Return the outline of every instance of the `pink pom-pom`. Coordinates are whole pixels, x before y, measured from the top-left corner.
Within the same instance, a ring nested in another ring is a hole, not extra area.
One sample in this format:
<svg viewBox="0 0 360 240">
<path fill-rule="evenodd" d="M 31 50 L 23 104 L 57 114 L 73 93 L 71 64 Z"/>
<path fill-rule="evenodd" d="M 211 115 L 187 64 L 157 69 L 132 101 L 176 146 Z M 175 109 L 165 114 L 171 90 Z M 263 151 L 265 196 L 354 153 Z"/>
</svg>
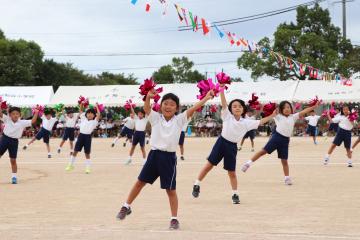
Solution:
<svg viewBox="0 0 360 240">
<path fill-rule="evenodd" d="M 231 84 L 231 80 L 230 76 L 229 76 L 226 74 L 222 72 L 217 74 L 216 75 L 216 76 L 218 83 L 222 84 L 226 84 L 230 85 Z"/>
<path fill-rule="evenodd" d="M 78 103 L 79 105 L 83 105 L 84 108 L 87 108 L 89 105 L 89 99 L 82 96 L 80 96 L 78 100 Z"/>
<path fill-rule="evenodd" d="M 263 108 L 263 113 L 265 117 L 269 116 L 275 111 L 276 107 L 276 103 L 271 103 L 271 102 L 269 103 L 264 105 Z"/>
<path fill-rule="evenodd" d="M 322 102 L 322 100 L 317 97 L 319 96 L 317 96 L 309 102 L 309 106 L 311 107 L 314 106 L 319 103 L 320 105 Z"/>
<path fill-rule="evenodd" d="M 8 107 L 7 102 L 3 100 L 1 96 L 0 97 L 0 108 L 3 109 L 7 109 Z"/>
<path fill-rule="evenodd" d="M 301 109 L 302 105 L 301 103 L 295 103 L 294 109 L 297 110 Z"/>
<path fill-rule="evenodd" d="M 127 100 L 124 106 L 124 107 L 126 111 L 130 111 L 131 108 L 135 108 L 136 106 L 137 105 L 133 103 L 131 99 Z"/>
<path fill-rule="evenodd" d="M 259 110 L 261 108 L 260 105 L 259 100 L 258 102 L 259 97 L 254 94 L 256 93 L 253 93 L 252 96 L 251 100 L 248 101 L 250 108 L 253 109 Z"/>
<path fill-rule="evenodd" d="M 214 104 L 210 106 L 210 112 L 215 113 L 218 111 L 218 108 L 216 104 Z"/>
<path fill-rule="evenodd" d="M 38 116 L 40 116 L 40 117 L 44 114 L 45 108 L 44 106 L 40 105 L 36 105 L 36 106 L 32 108 L 32 112 L 33 116 L 35 114 L 35 110 L 38 110 Z"/>
<path fill-rule="evenodd" d="M 336 114 L 337 114 L 335 109 L 332 107 L 328 110 L 324 110 L 322 114 L 323 117 L 327 117 L 329 114 L 331 118 L 334 118 Z"/>
<path fill-rule="evenodd" d="M 96 104 L 99 109 L 99 110 L 101 113 L 105 111 L 105 107 L 104 104 L 97 104 L 99 103 Z"/>
<path fill-rule="evenodd" d="M 349 114 L 348 119 L 352 122 L 354 122 L 358 120 L 359 116 L 357 111 L 354 110 Z"/>
<path fill-rule="evenodd" d="M 220 87 L 220 84 L 214 84 L 211 78 L 210 78 L 206 80 L 202 80 L 198 82 L 197 86 L 199 89 L 200 94 L 198 96 L 197 94 L 197 99 L 202 100 L 206 96 L 209 91 L 213 90 L 214 92 L 214 96 L 218 96 L 219 93 L 225 90 L 223 89 L 225 88 Z"/>
<path fill-rule="evenodd" d="M 203 106 L 199 108 L 196 110 L 196 111 L 200 113 L 203 111 Z"/>
<path fill-rule="evenodd" d="M 161 87 L 156 89 L 154 88 L 158 85 L 154 82 L 152 78 L 148 79 L 145 79 L 143 84 L 139 86 L 140 92 L 139 92 L 143 97 L 143 101 L 145 101 L 146 97 L 151 90 L 154 89 L 155 89 L 156 95 L 157 94 L 160 94 L 163 90 L 163 88 Z"/>
<path fill-rule="evenodd" d="M 153 111 L 158 112 L 159 112 L 161 108 L 160 103 L 159 105 L 156 101 L 154 104 L 153 102 L 152 109 Z"/>
</svg>

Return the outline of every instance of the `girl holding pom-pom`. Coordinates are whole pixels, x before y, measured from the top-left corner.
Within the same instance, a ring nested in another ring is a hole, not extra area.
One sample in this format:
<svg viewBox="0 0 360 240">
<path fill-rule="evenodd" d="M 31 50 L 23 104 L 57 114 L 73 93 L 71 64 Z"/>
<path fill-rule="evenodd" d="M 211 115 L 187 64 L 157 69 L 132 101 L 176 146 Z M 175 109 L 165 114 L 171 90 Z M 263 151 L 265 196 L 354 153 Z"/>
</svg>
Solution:
<svg viewBox="0 0 360 240">
<path fill-rule="evenodd" d="M 70 156 L 73 152 L 73 148 L 74 149 L 73 143 L 75 139 L 75 126 L 80 115 L 80 113 L 74 113 L 74 111 L 71 107 L 71 109 L 66 110 L 65 118 L 65 122 L 64 126 L 65 126 L 64 132 L 62 138 L 62 140 L 58 148 L 57 152 L 60 154 L 63 146 L 67 140 L 69 140 L 70 148 Z"/>
<path fill-rule="evenodd" d="M 251 164 L 259 159 L 266 154 L 270 154 L 277 149 L 278 154 L 278 158 L 281 159 L 282 164 L 285 177 L 285 185 L 293 185 L 289 174 L 288 157 L 288 153 L 290 138 L 293 132 L 294 127 L 295 123 L 299 118 L 304 116 L 315 109 L 321 104 L 318 101 L 314 106 L 306 108 L 300 112 L 294 114 L 292 106 L 290 102 L 286 101 L 282 101 L 279 106 L 279 113 L 274 117 L 276 128 L 270 139 L 263 149 L 255 154 L 250 160 L 244 163 L 242 167 L 242 171 L 245 172 L 250 168 Z"/>
<path fill-rule="evenodd" d="M 221 135 L 217 140 L 209 156 L 205 165 L 199 174 L 194 184 L 192 193 L 193 197 L 198 198 L 200 193 L 200 183 L 213 168 L 213 167 L 218 165 L 224 159 L 224 168 L 228 173 L 232 189 L 232 200 L 235 205 L 240 203 L 237 187 L 236 164 L 237 148 L 237 144 L 245 135 L 249 131 L 253 129 L 257 129 L 259 125 L 261 125 L 272 119 L 275 114 L 271 115 L 260 120 L 245 119 L 247 108 L 243 100 L 237 99 L 232 100 L 228 105 L 223 91 L 220 91 L 220 93 L 222 108 L 221 116 L 223 121 L 223 127 Z M 222 89 L 225 84 L 221 84 Z"/>
</svg>

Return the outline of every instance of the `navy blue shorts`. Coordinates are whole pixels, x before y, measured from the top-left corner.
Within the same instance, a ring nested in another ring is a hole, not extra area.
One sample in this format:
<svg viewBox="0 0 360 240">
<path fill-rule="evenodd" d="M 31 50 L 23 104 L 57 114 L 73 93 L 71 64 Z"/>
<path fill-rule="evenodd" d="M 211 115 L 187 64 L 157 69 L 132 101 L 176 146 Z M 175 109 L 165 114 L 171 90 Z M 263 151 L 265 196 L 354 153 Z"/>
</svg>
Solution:
<svg viewBox="0 0 360 240">
<path fill-rule="evenodd" d="M 65 141 L 70 140 L 70 141 L 74 141 L 75 137 L 75 128 L 65 128 L 63 136 L 63 138 L 61 138 Z"/>
<path fill-rule="evenodd" d="M 236 169 L 237 144 L 229 141 L 224 138 L 221 135 L 217 140 L 208 158 L 208 160 L 212 165 L 217 166 L 224 158 L 224 166 L 223 168 L 228 171 L 235 171 Z"/>
<path fill-rule="evenodd" d="M 141 147 L 144 147 L 145 145 L 145 131 L 135 131 L 133 137 L 132 145 L 135 146 L 138 144 L 140 144 Z"/>
<path fill-rule="evenodd" d="M 167 152 L 156 150 L 150 150 L 147 160 L 141 171 L 139 177 L 138 175 L 138 180 L 146 183 L 153 184 L 159 176 L 160 178 L 161 188 L 169 190 L 176 190 L 176 177 L 177 171 L 176 167 L 177 163 L 176 152 Z"/>
<path fill-rule="evenodd" d="M 337 132 L 339 127 L 337 126 L 339 126 L 338 123 L 332 123 L 329 125 L 329 129 L 327 130 Z"/>
<path fill-rule="evenodd" d="M 317 136 L 317 127 L 309 125 L 308 126 L 306 132 L 308 135 L 313 136 Z"/>
<path fill-rule="evenodd" d="M 84 147 L 84 150 L 85 154 L 90 154 L 91 152 L 91 146 L 92 138 L 91 134 L 84 134 L 80 133 L 77 139 L 75 146 L 74 151 L 79 152 L 81 152 Z"/>
<path fill-rule="evenodd" d="M 351 131 L 345 130 L 339 127 L 339 128 L 335 137 L 333 141 L 333 145 L 334 144 L 338 146 L 340 146 L 344 141 L 344 145 L 346 149 L 350 149 L 351 147 Z"/>
<path fill-rule="evenodd" d="M 38 132 L 35 137 L 38 141 L 39 140 L 43 139 L 43 142 L 47 144 L 49 143 L 49 139 L 50 139 L 51 132 L 43 128 L 41 128 L 39 132 Z"/>
<path fill-rule="evenodd" d="M 6 136 L 7 135 L 3 135 L 0 139 L 0 158 L 7 150 L 9 154 L 10 159 L 11 158 L 17 158 L 18 147 L 18 143 L 19 143 L 18 139 L 11 138 Z"/>
<path fill-rule="evenodd" d="M 120 131 L 120 136 L 122 137 L 126 137 L 125 136 L 129 139 L 131 139 L 133 136 L 134 130 L 128 128 L 124 126 L 122 129 L 121 133 Z"/>
<path fill-rule="evenodd" d="M 179 139 L 179 145 L 182 145 L 180 146 L 184 145 L 185 137 L 185 133 L 186 132 L 182 131 Z"/>
<path fill-rule="evenodd" d="M 277 150 L 278 156 L 279 159 L 286 160 L 288 159 L 288 154 L 290 138 L 282 135 L 275 131 L 266 145 L 263 149 L 269 154 L 270 154 L 276 150 Z"/>
<path fill-rule="evenodd" d="M 245 139 L 250 138 L 251 140 L 255 139 L 256 134 L 256 130 L 251 130 L 247 132 L 243 138 Z"/>
</svg>

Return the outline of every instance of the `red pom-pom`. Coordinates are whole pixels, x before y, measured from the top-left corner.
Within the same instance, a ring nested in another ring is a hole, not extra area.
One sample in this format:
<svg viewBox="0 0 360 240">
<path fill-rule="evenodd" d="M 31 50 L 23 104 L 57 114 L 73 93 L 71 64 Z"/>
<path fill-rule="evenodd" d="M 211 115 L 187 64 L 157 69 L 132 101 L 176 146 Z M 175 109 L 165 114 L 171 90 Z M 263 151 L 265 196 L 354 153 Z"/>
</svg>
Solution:
<svg viewBox="0 0 360 240">
<path fill-rule="evenodd" d="M 84 108 L 87 108 L 89 105 L 89 99 L 82 96 L 80 96 L 78 100 L 78 103 L 79 105 L 83 105 Z"/>
<path fill-rule="evenodd" d="M 316 97 L 309 102 L 309 106 L 311 107 L 314 106 L 319 103 L 320 105 L 322 102 L 323 101 L 319 99 L 317 95 Z"/>
<path fill-rule="evenodd" d="M 148 79 L 145 79 L 143 84 L 139 86 L 140 92 L 140 94 L 145 97 L 143 97 L 143 101 L 145 101 L 146 97 L 151 90 L 154 89 L 156 90 L 154 91 L 157 93 L 155 94 L 160 94 L 163 90 L 163 88 L 162 88 L 155 89 L 155 87 L 156 87 L 156 83 L 154 82 L 152 78 Z"/>
<path fill-rule="evenodd" d="M 105 107 L 104 104 L 97 104 L 99 103 L 96 104 L 99 109 L 99 110 L 101 113 L 105 111 Z M 97 108 L 94 109 L 97 111 Z"/>
<path fill-rule="evenodd" d="M 352 122 L 354 122 L 358 120 L 359 116 L 357 111 L 354 110 L 349 114 L 348 119 Z"/>
<path fill-rule="evenodd" d="M 216 104 L 214 104 L 210 106 L 210 112 L 215 113 L 218 111 L 218 108 Z"/>
<path fill-rule="evenodd" d="M 8 107 L 7 102 L 3 100 L 1 96 L 0 97 L 0 108 L 3 109 L 7 109 Z"/>
<path fill-rule="evenodd" d="M 200 94 L 198 95 L 197 96 L 198 99 L 201 100 L 206 96 L 209 91 L 213 90 L 215 96 L 219 96 L 217 95 L 222 91 L 224 91 L 224 88 L 222 88 L 221 89 L 220 84 L 214 84 L 211 78 L 210 78 L 206 80 L 202 80 L 198 82 L 197 86 L 199 89 Z"/>
<path fill-rule="evenodd" d="M 295 107 L 294 105 L 295 110 L 297 110 L 301 109 L 302 105 L 301 103 L 295 103 Z"/>
<path fill-rule="evenodd" d="M 161 108 L 160 103 L 159 105 L 156 101 L 154 104 L 153 102 L 152 109 L 153 111 L 158 112 L 159 112 Z"/>
<path fill-rule="evenodd" d="M 263 113 L 265 117 L 269 116 L 275 111 L 276 107 L 276 103 L 271 103 L 271 102 L 269 103 L 264 105 L 263 108 Z"/>
<path fill-rule="evenodd" d="M 137 107 L 136 106 L 132 101 L 130 98 L 129 100 L 127 100 L 124 106 L 124 107 L 126 111 L 130 111 L 131 107 L 133 108 Z"/>
<path fill-rule="evenodd" d="M 324 110 L 322 114 L 323 117 L 327 117 L 328 115 L 329 114 L 331 118 L 334 118 L 336 114 L 337 114 L 335 109 L 333 107 L 328 110 Z"/>
<path fill-rule="evenodd" d="M 38 116 L 40 116 L 40 117 L 44 114 L 45 108 L 44 106 L 40 105 L 36 105 L 36 106 L 32 108 L 32 112 L 33 116 L 35 114 L 35 110 L 38 110 Z"/>
<path fill-rule="evenodd" d="M 260 108 L 260 104 L 258 100 L 260 98 L 254 94 L 256 93 L 253 93 L 252 96 L 251 100 L 248 101 L 249 105 L 250 108 L 253 109 L 259 110 Z"/>
<path fill-rule="evenodd" d="M 220 74 L 219 72 L 216 76 L 217 80 L 220 84 L 229 84 L 229 85 L 231 84 L 231 80 L 230 76 L 229 76 L 226 74 L 222 72 Z"/>
</svg>

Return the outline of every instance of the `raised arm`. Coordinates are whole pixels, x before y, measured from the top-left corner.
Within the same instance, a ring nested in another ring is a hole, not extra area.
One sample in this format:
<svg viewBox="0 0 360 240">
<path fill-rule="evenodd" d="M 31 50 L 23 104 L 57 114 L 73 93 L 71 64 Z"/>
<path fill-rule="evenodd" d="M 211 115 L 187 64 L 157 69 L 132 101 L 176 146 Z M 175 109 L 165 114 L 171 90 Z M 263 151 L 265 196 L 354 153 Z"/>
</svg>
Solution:
<svg viewBox="0 0 360 240">
<path fill-rule="evenodd" d="M 317 104 L 311 107 L 306 108 L 303 110 L 299 112 L 299 117 L 303 117 L 304 116 L 308 113 L 309 113 L 317 108 L 320 104 L 319 101 Z"/>
<path fill-rule="evenodd" d="M 151 112 L 151 102 L 150 104 L 151 99 L 153 99 L 156 95 L 156 93 L 154 89 L 150 90 L 152 91 L 149 91 L 146 97 L 144 104 L 144 110 L 146 115 L 149 115 Z M 135 117 L 135 113 L 132 107 L 131 106 L 131 111 L 134 115 Z"/>
<path fill-rule="evenodd" d="M 34 110 L 34 114 L 31 122 L 33 126 L 34 125 L 35 125 L 38 118 L 38 115 L 39 111 L 40 110 L 36 109 Z"/>
<path fill-rule="evenodd" d="M 274 118 L 278 113 L 278 109 L 274 110 L 272 114 L 266 117 L 261 119 L 260 121 L 260 125 L 262 125 L 268 122 Z"/>
<path fill-rule="evenodd" d="M 206 98 L 204 98 L 197 103 L 186 111 L 187 113 L 187 117 L 188 119 L 192 117 L 196 110 L 203 106 L 206 102 L 214 97 L 214 93 L 212 89 L 211 91 L 209 91 L 205 97 Z"/>
<path fill-rule="evenodd" d="M 84 112 L 84 108 L 83 104 L 80 104 L 79 111 L 79 115 L 80 115 Z"/>
<path fill-rule="evenodd" d="M 0 118 L 3 118 L 3 114 L 2 110 L 4 109 L 1 108 L 1 104 L 0 106 Z"/>
<path fill-rule="evenodd" d="M 220 94 L 221 102 L 222 106 L 222 110 L 223 109 L 227 108 L 227 103 L 224 91 L 221 91 Z M 225 85 L 221 85 L 222 88 L 226 86 Z"/>
<path fill-rule="evenodd" d="M 96 116 L 96 121 L 98 121 L 99 123 L 101 116 L 101 114 L 98 104 L 96 104 L 96 111 L 97 109 Z"/>
</svg>

